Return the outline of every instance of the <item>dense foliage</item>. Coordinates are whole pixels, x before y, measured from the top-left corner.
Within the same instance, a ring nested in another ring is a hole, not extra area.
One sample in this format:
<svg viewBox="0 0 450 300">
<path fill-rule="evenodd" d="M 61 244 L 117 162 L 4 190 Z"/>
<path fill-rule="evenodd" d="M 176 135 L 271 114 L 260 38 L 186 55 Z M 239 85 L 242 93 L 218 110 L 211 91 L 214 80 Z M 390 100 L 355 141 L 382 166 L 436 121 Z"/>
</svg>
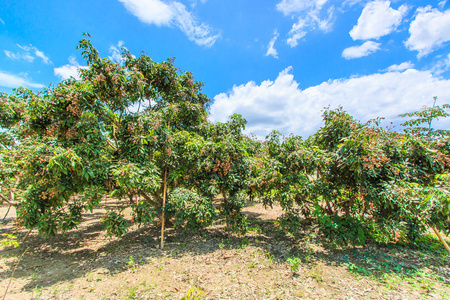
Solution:
<svg viewBox="0 0 450 300">
<path fill-rule="evenodd" d="M 117 199 L 117 205 L 105 214 L 103 221 L 109 235 L 125 234 L 130 223 L 123 213 L 126 206 L 133 209 L 132 222 L 142 225 L 169 220 L 176 226 L 197 231 L 211 225 L 220 212 L 226 219 L 227 229 L 241 234 L 247 229 L 247 220 L 241 212 L 246 200 L 261 199 L 265 205 L 279 204 L 285 212 L 279 224 L 295 235 L 305 222 L 315 224 L 320 232 L 336 244 L 363 244 L 369 239 L 381 241 L 414 240 L 429 227 L 450 233 L 449 211 L 450 207 L 450 147 L 449 130 L 432 130 L 433 119 L 447 117 L 449 105 L 425 107 L 419 111 L 402 115 L 411 118 L 402 124 L 408 128 L 402 133 L 379 127 L 379 119 L 363 123 L 354 119 L 341 108 L 323 111 L 324 126 L 306 140 L 296 136 L 283 137 L 277 132 L 272 133 L 262 142 L 243 134 L 246 122 L 240 115 L 233 115 L 228 122 L 213 124 L 207 120 L 209 98 L 201 92 L 202 84 L 195 81 L 191 73 L 178 70 L 171 59 L 157 64 L 144 54 L 136 58 L 124 49 L 120 63 L 101 58 L 87 36 L 78 44 L 89 68 L 81 70 L 80 79 L 70 78 L 37 94 L 28 89 L 18 88 L 12 95 L 0 94 L 0 198 L 17 208 L 19 225 L 49 235 L 75 228 L 85 212 L 90 211 L 108 196 Z"/>
<path fill-rule="evenodd" d="M 335 110 L 326 110 L 323 115 L 325 125 L 305 141 L 297 137 L 289 137 L 280 142 L 280 137 L 275 132 L 269 137 L 268 144 L 269 156 L 272 161 L 268 165 L 272 166 L 271 178 L 265 181 L 266 190 L 265 197 L 266 201 L 277 201 L 286 209 L 287 213 L 282 223 L 292 230 L 298 230 L 299 212 L 305 217 L 315 221 L 320 231 L 336 244 L 364 244 L 368 238 L 381 241 L 406 240 L 413 241 L 430 226 L 450 233 L 449 207 L 450 203 L 449 184 L 450 153 L 448 148 L 450 140 L 442 137 L 445 131 L 439 131 L 439 135 L 421 134 L 421 131 L 411 130 L 401 133 L 381 128 L 377 119 L 363 124 L 355 120 L 339 107 Z"/>
<path fill-rule="evenodd" d="M 126 232 L 129 223 L 121 213 L 126 206 L 133 208 L 134 222 L 141 224 L 153 222 L 155 217 L 160 218 L 165 206 L 165 199 L 172 201 L 168 208 L 176 209 L 175 223 L 179 225 L 186 223 L 193 228 L 201 228 L 210 223 L 216 214 L 212 206 L 213 197 L 219 192 L 224 195 L 223 208 L 234 230 L 245 223 L 240 211 L 238 195 L 245 187 L 245 147 L 241 131 L 246 122 L 236 115 L 229 123 L 212 124 L 207 121 L 207 110 L 210 99 L 200 92 L 203 84 L 194 81 L 192 74 L 176 69 L 171 60 L 156 64 L 147 56 L 134 57 L 124 48 L 122 62 L 116 62 L 100 58 L 97 51 L 86 38 L 78 44 L 89 68 L 81 70 L 81 80 L 71 78 L 38 94 L 20 87 L 13 95 L 2 94 L 0 98 L 1 152 L 0 183 L 2 199 L 16 206 L 21 225 L 27 228 L 36 228 L 41 233 L 49 235 L 72 229 L 80 222 L 82 213 L 96 207 L 103 198 L 109 196 L 121 200 L 117 209 L 109 211 L 104 217 L 104 224 L 109 234 L 120 235 Z"/>
</svg>

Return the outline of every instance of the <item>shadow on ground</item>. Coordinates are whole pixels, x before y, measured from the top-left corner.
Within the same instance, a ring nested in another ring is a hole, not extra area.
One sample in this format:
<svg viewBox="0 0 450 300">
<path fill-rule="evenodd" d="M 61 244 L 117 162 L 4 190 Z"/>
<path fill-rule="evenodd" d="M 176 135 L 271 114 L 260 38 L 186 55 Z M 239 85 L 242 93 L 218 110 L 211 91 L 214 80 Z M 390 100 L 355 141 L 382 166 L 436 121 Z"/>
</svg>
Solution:
<svg viewBox="0 0 450 300">
<path fill-rule="evenodd" d="M 14 279 L 23 279 L 28 281 L 24 286 L 24 291 L 30 291 L 38 287 L 46 287 L 83 277 L 96 270 L 101 269 L 110 274 L 117 274 L 128 270 L 130 257 L 135 265 L 146 265 L 151 258 L 168 257 L 178 258 L 188 253 L 192 255 L 201 255 L 224 249 L 239 249 L 250 246 L 257 247 L 277 263 L 286 263 L 295 258 L 306 264 L 314 264 L 320 261 L 333 266 L 344 266 L 356 274 L 381 279 L 390 274 L 409 276 L 431 269 L 443 282 L 450 283 L 449 259 L 445 257 L 443 251 L 437 244 L 426 250 L 415 249 L 409 245 L 387 245 L 371 244 L 363 247 L 344 249 L 333 249 L 330 244 L 315 236 L 312 226 L 305 226 L 299 235 L 295 236 L 285 233 L 274 220 L 261 219 L 262 214 L 246 212 L 249 222 L 249 232 L 245 237 L 227 233 L 223 225 L 215 225 L 198 233 L 191 233 L 181 229 L 167 228 L 164 249 L 159 249 L 160 228 L 156 225 L 139 228 L 135 225 L 123 237 L 108 239 L 100 222 L 103 213 L 86 214 L 82 225 L 79 229 L 47 238 L 32 233 L 19 248 L 8 248 L 0 251 L 2 257 L 6 258 L 8 268 L 0 270 L 0 278 L 4 279 L 9 278 L 17 260 L 7 260 L 11 257 L 19 257 L 26 251 L 14 275 Z M 0 233 L 12 233 L 12 229 L 0 228 Z M 24 238 L 25 232 L 17 233 L 19 240 Z M 224 220 L 218 220 L 219 224 Z"/>
</svg>

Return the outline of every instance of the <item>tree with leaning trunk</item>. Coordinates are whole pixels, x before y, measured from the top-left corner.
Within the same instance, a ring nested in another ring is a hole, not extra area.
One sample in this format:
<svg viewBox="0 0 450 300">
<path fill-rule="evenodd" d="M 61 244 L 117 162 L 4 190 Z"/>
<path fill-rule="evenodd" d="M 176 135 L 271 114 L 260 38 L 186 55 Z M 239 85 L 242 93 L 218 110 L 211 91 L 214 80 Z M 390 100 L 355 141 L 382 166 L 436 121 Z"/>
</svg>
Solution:
<svg viewBox="0 0 450 300">
<path fill-rule="evenodd" d="M 70 78 L 37 94 L 29 90 L 20 88 L 10 95 L 1 94 L 0 100 L 1 152 L 0 191 L 1 199 L 16 206 L 20 223 L 27 228 L 35 228 L 41 233 L 49 235 L 74 228 L 80 222 L 82 212 L 93 209 L 107 194 L 121 200 L 117 210 L 108 212 L 104 217 L 104 224 L 109 234 L 120 235 L 126 232 L 128 224 L 122 213 L 123 207 L 132 206 L 134 216 L 133 220 L 141 224 L 152 222 L 157 214 L 163 222 L 164 206 L 169 192 L 184 184 L 186 168 L 182 165 L 185 148 L 180 142 L 180 137 L 196 133 L 206 121 L 209 97 L 201 93 L 202 84 L 193 80 L 192 73 L 182 72 L 174 67 L 172 59 L 158 64 L 145 55 L 134 57 L 124 48 L 120 63 L 101 58 L 87 36 L 78 44 L 89 68 L 79 70 L 81 79 Z"/>
</svg>

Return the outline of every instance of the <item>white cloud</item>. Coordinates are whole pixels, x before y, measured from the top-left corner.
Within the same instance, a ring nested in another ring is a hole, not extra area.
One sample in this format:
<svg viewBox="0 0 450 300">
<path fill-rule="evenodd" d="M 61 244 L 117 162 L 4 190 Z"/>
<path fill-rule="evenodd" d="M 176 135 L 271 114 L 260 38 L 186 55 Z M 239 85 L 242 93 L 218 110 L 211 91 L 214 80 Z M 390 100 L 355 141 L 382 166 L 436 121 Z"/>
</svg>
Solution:
<svg viewBox="0 0 450 300">
<path fill-rule="evenodd" d="M 329 106 L 333 109 L 340 105 L 358 120 L 365 121 L 378 117 L 385 117 L 387 122 L 399 122 L 398 114 L 416 110 L 425 105 L 431 105 L 432 97 L 437 95 L 443 104 L 450 102 L 450 80 L 445 80 L 434 76 L 428 71 L 420 71 L 413 69 L 409 69 L 403 72 L 390 72 L 350 78 L 333 80 L 301 90 L 290 71 L 291 67 L 279 73 L 275 81 L 267 80 L 258 85 L 254 81 L 238 86 L 234 86 L 230 92 L 216 95 L 211 110 L 211 120 L 218 122 L 224 122 L 232 113 L 238 113 L 248 120 L 246 128 L 246 133 L 253 133 L 262 138 L 273 130 L 277 130 L 286 135 L 293 133 L 298 135 L 307 136 L 312 134 L 322 125 L 321 110 L 325 107 Z M 450 128 L 450 120 L 444 119 L 436 123 L 436 127 L 445 128 Z"/>
<path fill-rule="evenodd" d="M 324 18 L 320 18 L 319 15 L 319 11 L 315 11 L 309 14 L 313 23 L 317 24 L 318 28 L 324 32 L 328 32 L 331 31 L 333 22 L 334 8 L 332 5 L 331 7 L 329 7 Z"/>
<path fill-rule="evenodd" d="M 353 40 L 361 40 L 376 39 L 389 34 L 399 26 L 403 18 L 406 14 L 409 8 L 405 5 L 400 6 L 398 10 L 396 10 L 390 7 L 390 1 L 375 1 L 367 4 L 364 8 L 358 20 L 357 25 L 355 25 L 349 33 Z"/>
<path fill-rule="evenodd" d="M 282 0 L 281 2 L 276 5 L 277 10 L 281 11 L 282 12 L 286 15 L 293 13 L 296 13 L 315 8 L 321 9 L 323 6 L 327 1 L 328 0 Z"/>
<path fill-rule="evenodd" d="M 41 51 L 35 48 L 35 55 L 40 58 L 41 58 L 42 62 L 46 64 L 52 63 L 51 62 L 48 56 L 45 55 L 44 52 Z"/>
<path fill-rule="evenodd" d="M 18 47 L 23 50 L 21 54 L 21 52 L 14 53 L 10 51 L 6 50 L 4 50 L 4 52 L 8 58 L 18 60 L 24 60 L 28 62 L 34 62 L 35 57 L 37 57 L 41 59 L 43 63 L 47 64 L 51 64 L 52 63 L 49 58 L 49 57 L 45 55 L 43 51 L 41 51 L 37 48 L 30 44 L 29 46 L 24 46 L 17 44 Z M 33 52 L 35 56 L 32 55 Z"/>
<path fill-rule="evenodd" d="M 274 57 L 274 58 L 278 58 L 278 53 L 276 49 L 275 50 L 274 45 L 276 41 L 279 36 L 279 33 L 275 29 L 274 35 L 270 42 L 269 43 L 267 51 L 265 55 L 265 56 L 269 56 L 270 55 Z"/>
<path fill-rule="evenodd" d="M 445 1 L 440 1 L 438 4 L 438 6 L 442 9 L 443 9 L 447 1 L 448 0 L 443 0 Z"/>
<path fill-rule="evenodd" d="M 380 43 L 377 43 L 372 41 L 368 41 L 366 42 L 360 46 L 355 46 L 347 48 L 342 52 L 342 56 L 346 59 L 351 59 L 363 57 L 373 53 L 380 49 Z"/>
<path fill-rule="evenodd" d="M 80 77 L 79 70 L 87 68 L 87 66 L 82 66 L 77 62 L 75 57 L 71 56 L 70 58 L 69 56 L 69 64 L 67 64 L 57 68 L 54 68 L 54 74 L 59 77 L 63 80 L 73 77 L 76 79 L 80 79 Z"/>
<path fill-rule="evenodd" d="M 345 0 L 342 5 L 343 7 L 345 6 L 349 6 L 351 7 L 363 1 L 364 0 Z"/>
<path fill-rule="evenodd" d="M 14 53 L 10 51 L 6 50 L 4 50 L 5 55 L 9 58 L 15 60 L 24 60 L 28 62 L 33 62 L 35 58 L 28 53 Z"/>
<path fill-rule="evenodd" d="M 437 49 L 443 46 L 446 42 L 450 41 L 450 9 L 443 12 L 436 9 L 432 9 L 430 5 L 426 7 L 417 9 L 415 19 L 411 22 L 409 30 L 410 36 L 405 44 L 408 49 L 418 51 L 418 56 L 419 58 L 427 55 Z"/>
<path fill-rule="evenodd" d="M 212 29 L 207 25 L 203 23 L 199 23 L 190 12 L 187 11 L 185 5 L 179 2 L 173 1 L 164 2 L 160 0 L 118 0 L 124 4 L 126 9 L 138 18 L 142 22 L 148 24 L 154 24 L 158 26 L 175 26 L 185 33 L 189 40 L 190 40 L 201 46 L 211 47 L 220 36 L 219 34 L 214 34 Z"/>
<path fill-rule="evenodd" d="M 396 64 L 392 65 L 386 69 L 386 71 L 391 72 L 400 72 L 405 70 L 414 68 L 414 64 L 410 61 L 406 62 L 404 62 L 398 65 Z"/>
<path fill-rule="evenodd" d="M 42 88 L 45 86 L 44 85 L 37 83 L 35 83 L 31 82 L 28 78 L 0 71 L 0 86 L 10 88 L 17 88 L 21 86 L 29 88 Z"/>
<path fill-rule="evenodd" d="M 110 46 L 109 52 L 112 54 L 109 57 L 110 60 L 121 63 L 123 61 L 121 49 L 124 47 L 124 43 L 123 41 L 119 41 L 115 47 L 114 45 Z"/>
<path fill-rule="evenodd" d="M 122 49 L 127 49 L 124 42 L 122 41 L 118 41 L 117 45 L 114 45 L 110 46 L 109 51 L 111 55 L 108 58 L 115 62 L 119 63 L 119 64 L 123 63 L 124 60 L 122 56 Z M 136 57 L 132 54 L 129 54 L 134 58 Z"/>
<path fill-rule="evenodd" d="M 304 29 L 306 26 L 306 22 L 304 19 L 300 18 L 298 22 L 293 24 L 292 28 L 289 33 L 289 37 L 287 40 L 287 44 L 292 47 L 294 47 L 298 45 L 298 40 L 299 40 L 304 37 L 307 33 L 308 32 Z"/>
<path fill-rule="evenodd" d="M 122 2 L 126 9 L 139 19 L 141 22 L 149 24 L 154 24 L 158 26 L 169 25 L 174 16 L 174 14 L 171 7 L 163 2 L 159 0 L 118 0 Z"/>
<path fill-rule="evenodd" d="M 438 75 L 439 75 L 449 70 L 450 68 L 450 54 L 449 54 L 443 58 L 441 58 L 431 66 L 430 70 L 433 74 Z"/>
<path fill-rule="evenodd" d="M 0 24 L 1 22 L 4 26 L 5 24 L 5 23 L 0 17 Z"/>
<path fill-rule="evenodd" d="M 294 47 L 298 45 L 298 40 L 299 40 L 304 37 L 307 33 L 308 32 L 304 29 L 306 26 L 306 22 L 304 19 L 300 18 L 298 22 L 293 24 L 292 28 L 289 33 L 289 37 L 287 40 L 287 44 L 292 47 Z"/>
<path fill-rule="evenodd" d="M 214 35 L 212 32 L 213 30 L 207 25 L 203 23 L 199 24 L 192 14 L 187 11 L 185 6 L 178 2 L 173 2 L 172 5 L 173 9 L 175 12 L 175 17 L 173 22 L 185 33 L 190 41 L 192 41 L 201 46 L 209 47 L 213 46 L 216 41 L 220 36 L 218 34 Z"/>
<path fill-rule="evenodd" d="M 288 34 L 287 44 L 292 47 L 297 46 L 300 39 L 301 39 L 309 32 L 307 31 L 318 29 L 324 32 L 328 32 L 331 30 L 334 13 L 334 6 L 331 6 L 325 9 L 326 0 L 283 0 L 276 5 L 277 9 L 285 14 L 285 15 L 294 14 L 298 15 L 298 20 L 292 27 Z"/>
</svg>

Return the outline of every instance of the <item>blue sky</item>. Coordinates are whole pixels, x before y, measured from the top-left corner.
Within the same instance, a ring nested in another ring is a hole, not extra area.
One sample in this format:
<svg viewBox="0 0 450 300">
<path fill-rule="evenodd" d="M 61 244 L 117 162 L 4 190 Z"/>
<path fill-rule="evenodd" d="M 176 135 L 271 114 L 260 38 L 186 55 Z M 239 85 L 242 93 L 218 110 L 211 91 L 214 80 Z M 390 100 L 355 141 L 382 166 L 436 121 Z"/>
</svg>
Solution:
<svg viewBox="0 0 450 300">
<path fill-rule="evenodd" d="M 450 5 L 447 1 L 321 0 L 282 0 L 272 1 L 250 0 L 129 0 L 27 1 L 2 1 L 0 8 L 0 91 L 10 93 L 11 89 L 22 85 L 35 90 L 57 83 L 70 76 L 77 76 L 77 69 L 85 65 L 79 51 L 75 49 L 84 32 L 88 32 L 101 55 L 117 60 L 120 47 L 126 47 L 137 56 L 143 51 L 155 61 L 176 57 L 175 66 L 193 73 L 196 79 L 205 83 L 204 91 L 213 101 L 210 118 L 214 121 L 225 121 L 233 113 L 241 113 L 248 121 L 247 132 L 263 137 L 275 128 L 284 134 L 311 135 L 321 124 L 321 110 L 328 105 L 334 108 L 340 105 L 361 121 L 384 116 L 387 122 L 400 123 L 397 114 L 418 109 L 424 105 L 432 105 L 433 97 L 438 95 L 438 104 L 450 103 Z M 450 121 L 440 121 L 436 126 L 450 129 Z"/>
</svg>

